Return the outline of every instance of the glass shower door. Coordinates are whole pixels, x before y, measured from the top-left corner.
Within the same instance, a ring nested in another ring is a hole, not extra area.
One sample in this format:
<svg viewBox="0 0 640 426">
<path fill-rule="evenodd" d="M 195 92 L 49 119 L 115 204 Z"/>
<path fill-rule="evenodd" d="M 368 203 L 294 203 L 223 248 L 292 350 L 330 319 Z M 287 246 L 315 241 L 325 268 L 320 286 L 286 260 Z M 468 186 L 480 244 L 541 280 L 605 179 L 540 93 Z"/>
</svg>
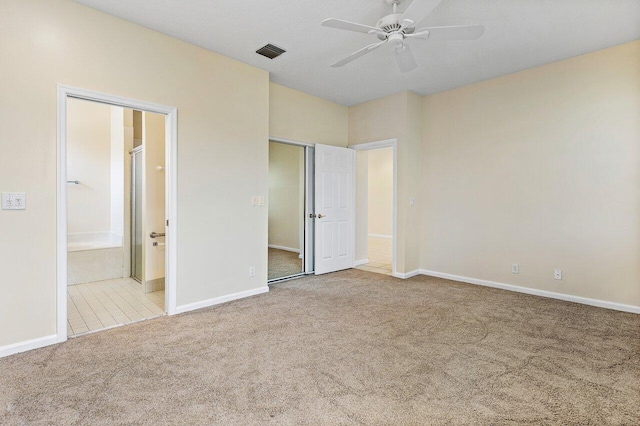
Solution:
<svg viewBox="0 0 640 426">
<path fill-rule="evenodd" d="M 137 147 L 132 153 L 132 168 L 131 179 L 132 179 L 131 192 L 131 277 L 140 282 L 142 281 L 142 276 L 143 266 L 142 262 L 143 258 L 142 254 L 143 240 L 142 212 L 143 172 L 143 157 L 142 147 Z"/>
</svg>

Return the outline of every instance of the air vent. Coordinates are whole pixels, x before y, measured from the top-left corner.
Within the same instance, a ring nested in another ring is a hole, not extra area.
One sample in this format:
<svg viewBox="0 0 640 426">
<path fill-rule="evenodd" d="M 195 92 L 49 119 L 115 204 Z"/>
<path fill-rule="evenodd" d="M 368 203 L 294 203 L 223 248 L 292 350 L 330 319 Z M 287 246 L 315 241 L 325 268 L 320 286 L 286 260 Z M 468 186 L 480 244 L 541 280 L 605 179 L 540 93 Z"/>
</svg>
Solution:
<svg viewBox="0 0 640 426">
<path fill-rule="evenodd" d="M 267 44 L 255 52 L 270 59 L 273 59 L 277 57 L 286 52 L 285 50 L 276 46 L 271 44 Z"/>
</svg>

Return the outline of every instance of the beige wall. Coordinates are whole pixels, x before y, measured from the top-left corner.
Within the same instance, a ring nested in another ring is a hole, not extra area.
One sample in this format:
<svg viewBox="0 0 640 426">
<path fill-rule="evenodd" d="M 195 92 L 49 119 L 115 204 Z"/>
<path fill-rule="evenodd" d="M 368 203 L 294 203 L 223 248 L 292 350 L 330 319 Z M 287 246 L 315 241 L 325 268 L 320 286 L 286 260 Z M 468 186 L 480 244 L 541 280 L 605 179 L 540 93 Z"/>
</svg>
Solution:
<svg viewBox="0 0 640 426">
<path fill-rule="evenodd" d="M 125 136 L 124 109 L 120 107 L 110 106 L 110 113 L 110 198 L 111 234 L 119 237 L 121 242 L 123 240 L 124 228 L 124 196 L 125 188 L 124 184 L 125 176 L 125 152 Z"/>
<path fill-rule="evenodd" d="M 269 245 L 284 247 L 294 250 L 300 251 L 301 225 L 304 213 L 304 176 L 302 172 L 304 168 L 303 162 L 304 154 L 304 148 L 280 143 L 269 142 L 269 149 L 269 234 L 268 239 Z"/>
<path fill-rule="evenodd" d="M 56 84 L 62 84 L 178 107 L 178 234 L 177 303 L 181 305 L 263 287 L 267 278 L 267 207 L 251 207 L 251 195 L 267 195 L 269 114 L 269 85 L 267 72 L 146 29 L 67 0 L 1 0 L 0 55 L 11 59 L 4 64 L 2 97 L 3 112 L 0 116 L 0 189 L 27 192 L 27 209 L 23 211 L 0 211 L 0 261 L 3 273 L 0 283 L 0 325 L 0 346 L 55 334 L 56 315 Z M 256 266 L 256 277 L 249 277 L 249 266 Z M 37 241 L 24 235 L 38 235 Z"/>
<path fill-rule="evenodd" d="M 143 112 L 135 110 L 136 111 L 132 111 L 132 125 L 134 129 L 134 147 L 136 147 L 142 143 L 144 125 L 143 124 Z"/>
<path fill-rule="evenodd" d="M 381 236 L 392 236 L 393 228 L 393 222 L 392 218 L 393 210 L 393 148 L 387 148 L 377 149 L 368 151 L 368 213 L 368 234 Z"/>
<path fill-rule="evenodd" d="M 348 108 L 344 106 L 291 89 L 274 83 L 270 83 L 269 111 L 270 135 L 275 138 L 282 138 L 296 141 L 346 147 L 348 139 Z"/>
<path fill-rule="evenodd" d="M 77 180 L 81 183 L 77 185 L 70 184 L 67 186 L 68 200 L 68 234 L 103 233 L 110 233 L 111 227 L 111 106 L 73 99 L 68 101 L 68 133 L 67 156 L 67 172 L 68 180 Z"/>
<path fill-rule="evenodd" d="M 640 306 L 640 41 L 623 45 L 445 92 L 424 98 L 424 137 L 422 195 L 424 201 L 421 264 L 424 269 L 602 300 Z M 563 269 L 563 280 L 553 280 L 553 268 Z M 509 273 L 512 262 L 520 265 L 520 275 Z"/>
<path fill-rule="evenodd" d="M 143 140 L 144 178 L 143 182 L 144 188 L 142 204 L 143 224 L 143 254 L 144 264 L 143 281 L 147 282 L 165 277 L 165 247 L 159 246 L 153 246 L 153 242 L 164 243 L 166 238 L 157 238 L 153 239 L 148 235 L 152 232 L 165 233 L 165 171 L 156 169 L 160 167 L 165 167 L 165 119 L 163 115 L 144 112 L 143 117 Z"/>
</svg>

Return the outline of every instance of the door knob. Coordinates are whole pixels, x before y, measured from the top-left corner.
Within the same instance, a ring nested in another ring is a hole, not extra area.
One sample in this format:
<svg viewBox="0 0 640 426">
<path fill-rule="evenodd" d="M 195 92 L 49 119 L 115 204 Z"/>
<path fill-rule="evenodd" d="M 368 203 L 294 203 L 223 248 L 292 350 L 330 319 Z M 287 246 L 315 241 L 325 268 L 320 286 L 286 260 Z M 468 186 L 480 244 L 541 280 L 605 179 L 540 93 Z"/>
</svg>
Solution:
<svg viewBox="0 0 640 426">
<path fill-rule="evenodd" d="M 326 215 L 319 214 L 317 216 L 320 220 L 322 217 L 326 217 Z"/>
</svg>

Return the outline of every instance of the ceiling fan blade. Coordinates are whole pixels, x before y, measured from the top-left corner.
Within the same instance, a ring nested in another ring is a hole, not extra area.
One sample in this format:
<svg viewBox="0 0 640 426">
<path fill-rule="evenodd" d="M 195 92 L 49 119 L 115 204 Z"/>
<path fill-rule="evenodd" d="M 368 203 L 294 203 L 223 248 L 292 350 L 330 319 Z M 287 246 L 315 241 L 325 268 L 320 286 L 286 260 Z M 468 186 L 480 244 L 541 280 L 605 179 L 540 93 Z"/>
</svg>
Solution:
<svg viewBox="0 0 640 426">
<path fill-rule="evenodd" d="M 355 52 L 343 59 L 332 64 L 331 67 L 335 68 L 340 67 L 362 56 L 379 47 L 387 41 L 380 42 L 369 45 Z"/>
<path fill-rule="evenodd" d="M 484 32 L 484 26 L 480 25 L 474 25 L 472 26 L 458 26 L 436 27 L 427 27 L 418 29 L 415 33 L 407 36 L 408 37 L 423 38 L 427 38 L 430 40 L 442 41 L 453 40 L 477 40 Z"/>
<path fill-rule="evenodd" d="M 403 28 L 414 25 L 419 23 L 443 1 L 441 0 L 414 0 L 405 11 L 399 20 Z"/>
<path fill-rule="evenodd" d="M 384 34 L 385 33 L 378 28 L 361 24 L 351 22 L 337 19 L 330 18 L 323 21 L 321 25 L 324 26 L 338 29 L 357 32 L 364 33 Z"/>
<path fill-rule="evenodd" d="M 395 54 L 397 62 L 401 72 L 405 73 L 417 68 L 417 64 L 409 46 L 406 42 L 401 46 L 396 47 L 396 52 Z"/>
</svg>

